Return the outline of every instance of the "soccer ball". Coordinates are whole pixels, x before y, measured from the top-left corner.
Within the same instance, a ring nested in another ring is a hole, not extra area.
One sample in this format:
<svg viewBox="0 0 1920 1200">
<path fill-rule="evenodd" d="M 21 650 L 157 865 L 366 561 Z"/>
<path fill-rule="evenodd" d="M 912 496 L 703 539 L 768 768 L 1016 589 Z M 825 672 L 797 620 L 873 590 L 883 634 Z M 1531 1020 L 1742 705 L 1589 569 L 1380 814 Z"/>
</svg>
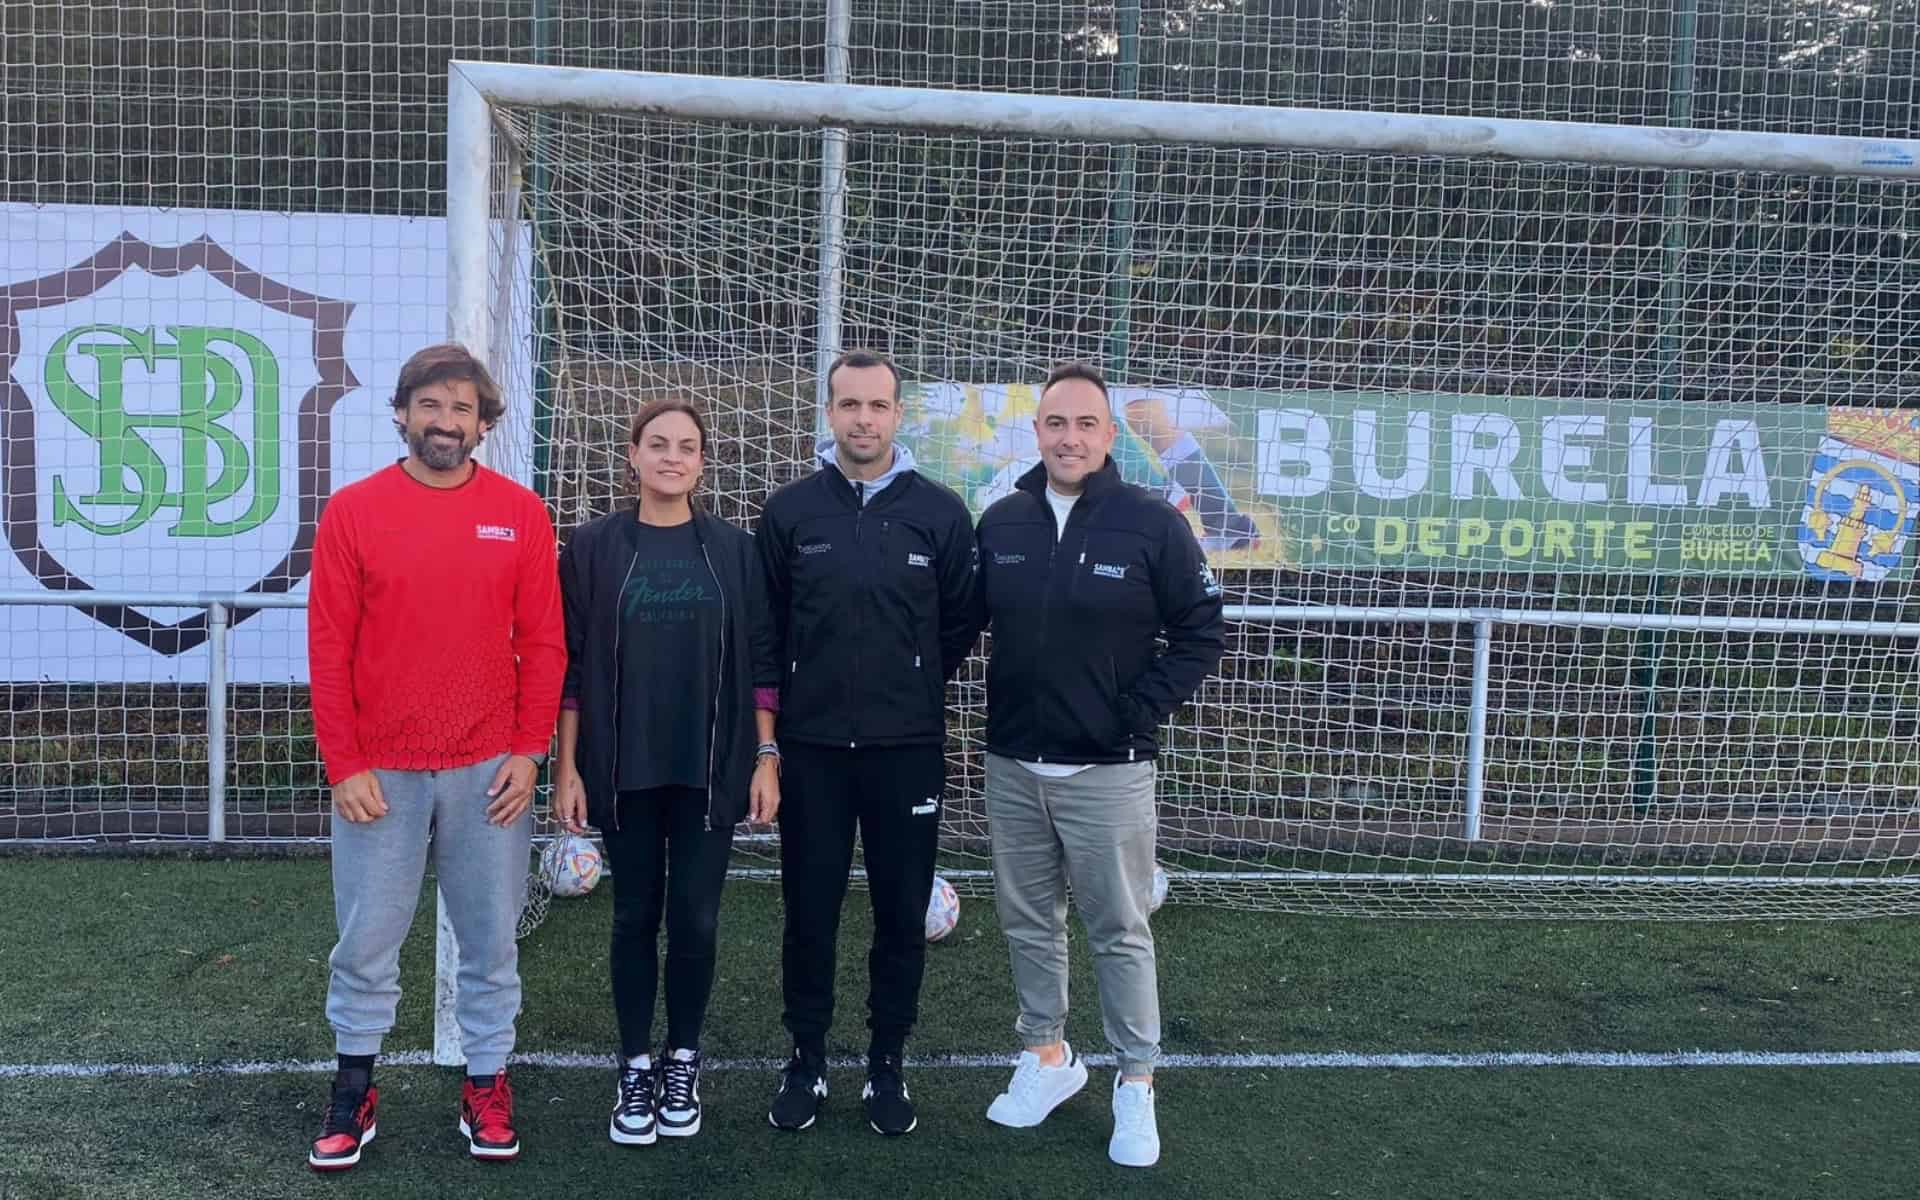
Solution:
<svg viewBox="0 0 1920 1200">
<path fill-rule="evenodd" d="M 925 917 L 925 935 L 928 942 L 936 942 L 947 936 L 956 928 L 959 914 L 959 900 L 953 886 L 942 877 L 934 876 L 933 887 Z"/>
<path fill-rule="evenodd" d="M 576 835 L 566 835 L 548 844 L 541 854 L 541 873 L 555 895 L 570 897 L 583 896 L 592 890 L 601 876 L 603 867 L 600 851 L 590 839 Z"/>
<path fill-rule="evenodd" d="M 1169 877 L 1164 867 L 1156 862 L 1152 873 L 1149 909 L 1150 914 L 1159 910 L 1167 899 L 1169 888 Z"/>
</svg>

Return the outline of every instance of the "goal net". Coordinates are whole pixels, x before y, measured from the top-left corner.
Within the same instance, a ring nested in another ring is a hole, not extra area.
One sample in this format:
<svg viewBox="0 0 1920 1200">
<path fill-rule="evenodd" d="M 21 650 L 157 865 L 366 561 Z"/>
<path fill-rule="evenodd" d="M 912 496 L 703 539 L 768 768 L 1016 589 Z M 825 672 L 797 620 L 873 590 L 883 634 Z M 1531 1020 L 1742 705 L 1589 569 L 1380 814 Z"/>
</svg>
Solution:
<svg viewBox="0 0 1920 1200">
<path fill-rule="evenodd" d="M 749 528 L 767 491 L 815 468 L 820 363 L 838 347 L 888 351 L 907 376 L 903 443 L 977 511 L 1032 462 L 1035 386 L 1054 362 L 1091 361 L 1112 381 L 1120 470 L 1186 512 L 1233 606 L 1226 660 L 1162 733 L 1160 850 L 1177 898 L 1291 910 L 1406 916 L 1852 917 L 1920 910 L 1913 854 L 1920 843 L 1920 629 L 1912 583 L 1920 499 L 1920 389 L 1920 144 L 1792 135 L 1668 134 L 1654 129 L 957 93 L 455 64 L 450 104 L 449 211 L 455 332 L 533 378 L 538 409 L 526 455 L 562 532 L 627 500 L 623 439 L 633 410 L 663 393 L 694 397 L 713 425 L 704 503 Z M 951 688 L 950 793 L 942 871 L 984 884 L 988 862 L 980 761 L 985 671 L 977 658 Z M 773 833 L 743 841 L 747 866 L 771 866 Z"/>
</svg>

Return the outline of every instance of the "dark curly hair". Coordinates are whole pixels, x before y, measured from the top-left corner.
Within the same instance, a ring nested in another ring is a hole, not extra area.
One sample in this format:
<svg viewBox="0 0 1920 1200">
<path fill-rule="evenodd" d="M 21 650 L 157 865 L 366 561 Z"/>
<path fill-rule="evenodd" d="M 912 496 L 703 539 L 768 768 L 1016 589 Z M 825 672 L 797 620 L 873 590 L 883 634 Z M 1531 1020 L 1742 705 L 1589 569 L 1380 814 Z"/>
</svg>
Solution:
<svg viewBox="0 0 1920 1200">
<path fill-rule="evenodd" d="M 458 381 L 472 382 L 477 395 L 479 420 L 485 425 L 495 424 L 504 413 L 505 406 L 499 388 L 484 363 L 458 343 L 443 343 L 424 348 L 410 357 L 402 368 L 391 403 L 396 414 L 404 414 L 416 390 L 430 384 Z"/>
</svg>

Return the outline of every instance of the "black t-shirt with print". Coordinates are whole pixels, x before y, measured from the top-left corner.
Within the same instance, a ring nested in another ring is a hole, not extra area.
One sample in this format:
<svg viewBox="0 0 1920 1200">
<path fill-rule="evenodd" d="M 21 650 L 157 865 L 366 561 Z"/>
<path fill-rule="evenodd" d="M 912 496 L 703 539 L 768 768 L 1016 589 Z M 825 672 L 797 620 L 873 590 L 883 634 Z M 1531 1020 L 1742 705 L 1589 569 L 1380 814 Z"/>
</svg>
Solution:
<svg viewBox="0 0 1920 1200">
<path fill-rule="evenodd" d="M 622 791 L 672 786 L 707 787 L 713 703 L 723 625 L 723 600 L 691 522 L 663 528 L 634 521 L 626 529 L 636 556 L 621 595 L 617 788 Z"/>
</svg>

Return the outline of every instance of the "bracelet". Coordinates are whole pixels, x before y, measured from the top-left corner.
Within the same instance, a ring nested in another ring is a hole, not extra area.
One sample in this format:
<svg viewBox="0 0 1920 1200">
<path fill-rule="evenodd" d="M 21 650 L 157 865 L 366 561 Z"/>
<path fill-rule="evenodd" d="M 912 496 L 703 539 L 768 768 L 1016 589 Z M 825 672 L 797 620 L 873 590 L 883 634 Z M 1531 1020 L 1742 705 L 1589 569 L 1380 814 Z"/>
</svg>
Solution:
<svg viewBox="0 0 1920 1200">
<path fill-rule="evenodd" d="M 757 747 L 755 760 L 756 768 L 764 761 L 769 759 L 773 762 L 777 774 L 781 772 L 783 767 L 783 760 L 777 742 L 770 741 L 761 743 Z"/>
</svg>

